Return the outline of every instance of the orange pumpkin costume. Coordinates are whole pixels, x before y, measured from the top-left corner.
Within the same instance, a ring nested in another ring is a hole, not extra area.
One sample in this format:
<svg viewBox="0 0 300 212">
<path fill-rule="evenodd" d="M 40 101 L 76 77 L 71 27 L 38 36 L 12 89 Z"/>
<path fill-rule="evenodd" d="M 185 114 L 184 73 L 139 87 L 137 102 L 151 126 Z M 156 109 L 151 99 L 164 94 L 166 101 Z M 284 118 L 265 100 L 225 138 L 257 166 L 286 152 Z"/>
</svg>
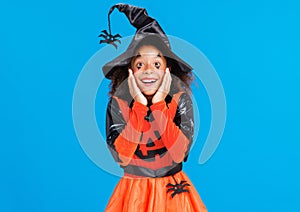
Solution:
<svg viewBox="0 0 300 212">
<path fill-rule="evenodd" d="M 188 94 L 184 93 L 177 93 L 172 96 L 169 101 L 162 101 L 154 104 L 149 107 L 143 105 L 138 102 L 134 102 L 131 105 L 126 101 L 117 97 L 110 98 L 107 110 L 107 143 L 115 160 L 119 163 L 124 170 L 124 175 L 116 187 L 113 194 L 110 199 L 105 211 L 110 212 L 135 212 L 139 211 L 156 212 L 176 211 L 185 212 L 202 212 L 207 211 L 196 190 L 182 169 L 182 162 L 187 159 L 193 136 L 193 115 L 192 102 Z"/>
</svg>

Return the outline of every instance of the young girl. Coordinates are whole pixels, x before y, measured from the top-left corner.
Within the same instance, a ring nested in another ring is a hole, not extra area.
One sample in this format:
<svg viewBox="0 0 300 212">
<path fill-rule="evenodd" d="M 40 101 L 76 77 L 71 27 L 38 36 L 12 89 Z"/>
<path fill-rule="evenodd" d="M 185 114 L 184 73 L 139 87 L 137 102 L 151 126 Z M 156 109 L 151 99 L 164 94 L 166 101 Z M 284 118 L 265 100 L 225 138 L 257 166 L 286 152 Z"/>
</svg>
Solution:
<svg viewBox="0 0 300 212">
<path fill-rule="evenodd" d="M 130 21 L 138 30 L 126 52 L 105 65 L 103 69 L 105 76 L 111 80 L 110 99 L 107 108 L 106 130 L 107 134 L 107 144 L 115 160 L 124 170 L 124 174 L 115 189 L 106 208 L 106 212 L 163 212 L 168 211 L 191 212 L 202 212 L 207 211 L 196 190 L 187 176 L 182 170 L 182 162 L 187 160 L 188 154 L 193 140 L 194 126 L 192 102 L 190 97 L 191 67 L 183 61 L 171 51 L 168 39 L 156 21 L 147 15 L 145 9 L 123 4 L 119 4 L 111 7 L 110 14 L 115 7 L 125 13 Z"/>
</svg>

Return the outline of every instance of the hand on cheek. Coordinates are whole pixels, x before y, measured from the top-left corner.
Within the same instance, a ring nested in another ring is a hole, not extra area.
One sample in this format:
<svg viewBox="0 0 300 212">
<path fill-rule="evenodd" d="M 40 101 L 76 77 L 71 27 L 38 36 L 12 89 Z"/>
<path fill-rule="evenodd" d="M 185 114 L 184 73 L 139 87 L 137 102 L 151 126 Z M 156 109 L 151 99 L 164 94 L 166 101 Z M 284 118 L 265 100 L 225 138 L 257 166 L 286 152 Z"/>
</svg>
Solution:
<svg viewBox="0 0 300 212">
<path fill-rule="evenodd" d="M 131 95 L 136 102 L 139 102 L 144 105 L 147 105 L 147 101 L 148 102 L 146 98 L 142 93 L 140 89 L 138 87 L 136 83 L 136 82 L 135 78 L 131 69 L 129 69 L 128 72 L 129 72 L 128 81 L 129 90 Z"/>
<path fill-rule="evenodd" d="M 166 68 L 166 70 L 161 84 L 155 95 L 153 96 L 152 101 L 153 104 L 158 102 L 164 100 L 170 91 L 171 82 L 172 80 L 171 75 L 169 69 L 170 68 Z"/>
</svg>

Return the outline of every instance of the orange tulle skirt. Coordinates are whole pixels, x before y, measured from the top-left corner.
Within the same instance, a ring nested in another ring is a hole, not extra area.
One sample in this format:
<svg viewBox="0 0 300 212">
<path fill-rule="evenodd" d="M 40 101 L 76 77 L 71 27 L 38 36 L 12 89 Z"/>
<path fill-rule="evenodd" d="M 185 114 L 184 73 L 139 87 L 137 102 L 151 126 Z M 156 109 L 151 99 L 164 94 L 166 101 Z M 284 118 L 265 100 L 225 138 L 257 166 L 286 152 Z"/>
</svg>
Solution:
<svg viewBox="0 0 300 212">
<path fill-rule="evenodd" d="M 190 180 L 184 172 L 180 171 L 173 176 L 175 177 L 170 176 L 159 178 L 136 178 L 127 176 L 123 176 L 117 185 L 113 193 L 105 210 L 107 212 L 173 212 L 207 212 L 207 210 L 194 186 L 192 184 Z M 173 191 L 167 192 L 168 188 L 171 188 L 166 186 L 170 183 L 174 185 L 175 183 L 174 179 L 179 183 L 184 180 L 190 185 L 183 188 L 190 192 L 182 192 L 177 194 L 172 198 Z"/>
</svg>

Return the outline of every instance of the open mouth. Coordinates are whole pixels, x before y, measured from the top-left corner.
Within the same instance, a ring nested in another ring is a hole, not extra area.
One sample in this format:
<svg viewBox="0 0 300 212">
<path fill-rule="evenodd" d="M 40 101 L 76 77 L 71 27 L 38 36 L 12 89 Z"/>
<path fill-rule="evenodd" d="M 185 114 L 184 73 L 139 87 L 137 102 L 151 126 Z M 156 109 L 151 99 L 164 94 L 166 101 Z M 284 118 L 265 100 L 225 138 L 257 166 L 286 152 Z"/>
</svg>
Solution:
<svg viewBox="0 0 300 212">
<path fill-rule="evenodd" d="M 144 85 L 148 86 L 152 85 L 157 82 L 157 79 L 142 79 L 141 81 Z"/>
</svg>

